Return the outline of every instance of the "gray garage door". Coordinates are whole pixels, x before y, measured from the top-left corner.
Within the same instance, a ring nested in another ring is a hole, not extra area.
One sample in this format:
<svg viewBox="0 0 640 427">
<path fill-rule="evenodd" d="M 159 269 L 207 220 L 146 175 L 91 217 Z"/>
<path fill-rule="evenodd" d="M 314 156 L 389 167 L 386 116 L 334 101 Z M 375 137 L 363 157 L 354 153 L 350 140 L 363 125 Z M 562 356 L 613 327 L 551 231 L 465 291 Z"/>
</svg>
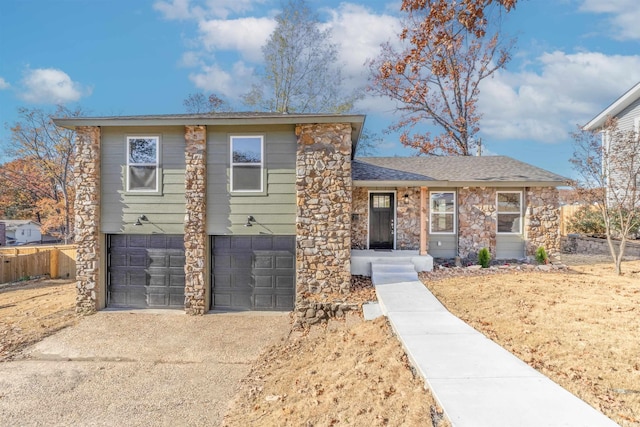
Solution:
<svg viewBox="0 0 640 427">
<path fill-rule="evenodd" d="M 143 308 L 183 308 L 185 282 L 184 265 L 185 261 L 184 240 L 183 235 L 110 235 L 107 242 L 108 254 L 108 283 L 107 306 L 112 307 Z"/>
<path fill-rule="evenodd" d="M 212 236 L 212 308 L 219 310 L 293 310 L 295 293 L 295 236 Z"/>
</svg>

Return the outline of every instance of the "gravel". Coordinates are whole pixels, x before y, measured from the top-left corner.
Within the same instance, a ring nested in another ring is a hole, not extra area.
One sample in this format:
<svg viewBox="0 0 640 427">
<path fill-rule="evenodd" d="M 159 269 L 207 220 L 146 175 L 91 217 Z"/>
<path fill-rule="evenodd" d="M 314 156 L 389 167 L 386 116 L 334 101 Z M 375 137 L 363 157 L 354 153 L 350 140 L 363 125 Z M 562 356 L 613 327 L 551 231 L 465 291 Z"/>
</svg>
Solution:
<svg viewBox="0 0 640 427">
<path fill-rule="evenodd" d="M 252 364 L 267 346 L 282 342 L 290 333 L 290 319 L 288 313 L 219 313 L 196 317 L 187 316 L 179 312 L 165 311 L 159 314 L 103 311 L 83 319 L 76 325 L 47 338 L 26 350 L 15 361 L 0 363 L 0 426 L 170 426 L 219 425 L 231 400 L 239 388 L 239 381 L 247 375 Z"/>
</svg>

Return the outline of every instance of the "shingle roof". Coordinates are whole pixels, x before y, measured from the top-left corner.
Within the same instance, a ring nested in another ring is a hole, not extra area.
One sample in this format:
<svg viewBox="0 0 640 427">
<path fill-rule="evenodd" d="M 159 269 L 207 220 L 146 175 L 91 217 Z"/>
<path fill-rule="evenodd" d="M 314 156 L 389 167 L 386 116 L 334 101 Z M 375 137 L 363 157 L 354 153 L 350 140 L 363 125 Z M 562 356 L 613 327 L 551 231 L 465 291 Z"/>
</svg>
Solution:
<svg viewBox="0 0 640 427">
<path fill-rule="evenodd" d="M 486 156 L 482 157 L 468 156 L 446 156 L 441 157 L 375 157 L 357 158 L 353 165 L 353 181 L 424 181 L 493 183 L 498 182 L 507 183 L 545 182 L 554 185 L 562 185 L 567 182 L 567 178 L 537 167 L 506 156 Z"/>
<path fill-rule="evenodd" d="M 6 227 L 7 230 L 15 230 L 18 226 L 25 225 L 31 223 L 40 226 L 40 224 L 34 221 L 30 220 L 6 220 L 0 219 L 0 223 L 4 223 Z"/>
</svg>

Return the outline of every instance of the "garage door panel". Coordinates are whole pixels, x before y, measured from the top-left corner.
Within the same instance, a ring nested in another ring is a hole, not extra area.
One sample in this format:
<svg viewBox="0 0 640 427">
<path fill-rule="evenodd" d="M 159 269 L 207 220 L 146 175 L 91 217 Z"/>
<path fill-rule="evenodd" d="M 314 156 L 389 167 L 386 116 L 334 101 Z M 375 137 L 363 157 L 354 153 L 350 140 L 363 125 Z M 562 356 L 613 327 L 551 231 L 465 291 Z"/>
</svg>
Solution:
<svg viewBox="0 0 640 427">
<path fill-rule="evenodd" d="M 295 236 L 212 236 L 212 305 L 213 309 L 254 310 L 292 310 L 295 291 Z"/>
<path fill-rule="evenodd" d="M 108 239 L 109 262 L 108 267 L 108 306 L 119 307 L 144 308 L 184 308 L 184 287 L 185 283 L 184 270 L 184 238 L 180 235 L 111 235 Z M 174 248 L 178 243 L 182 244 L 182 248 Z"/>
</svg>

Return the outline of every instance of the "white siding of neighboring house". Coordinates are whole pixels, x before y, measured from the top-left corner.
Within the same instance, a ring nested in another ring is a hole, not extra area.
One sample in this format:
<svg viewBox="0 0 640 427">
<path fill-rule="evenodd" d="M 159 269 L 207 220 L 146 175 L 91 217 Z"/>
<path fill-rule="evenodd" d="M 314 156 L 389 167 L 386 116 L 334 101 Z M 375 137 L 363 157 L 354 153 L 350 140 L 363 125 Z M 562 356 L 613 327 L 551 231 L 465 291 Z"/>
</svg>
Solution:
<svg viewBox="0 0 640 427">
<path fill-rule="evenodd" d="M 616 117 L 618 120 L 618 129 L 623 132 L 636 131 L 634 132 L 639 132 L 640 114 L 640 98 L 638 98 L 620 113 Z M 629 147 L 607 140 L 607 135 L 603 133 L 603 143 L 608 151 L 609 149 L 612 157 L 617 157 L 629 151 Z M 616 171 L 614 165 L 611 165 L 612 169 L 610 173 L 611 178 L 615 181 L 626 183 L 628 178 L 622 171 Z M 612 200 L 610 196 L 608 200 Z"/>
<path fill-rule="evenodd" d="M 34 223 L 27 223 L 29 224 L 18 225 L 15 230 L 7 230 L 6 235 L 7 239 L 15 239 L 15 244 L 17 245 L 41 241 L 41 235 L 40 226 Z"/>
</svg>

